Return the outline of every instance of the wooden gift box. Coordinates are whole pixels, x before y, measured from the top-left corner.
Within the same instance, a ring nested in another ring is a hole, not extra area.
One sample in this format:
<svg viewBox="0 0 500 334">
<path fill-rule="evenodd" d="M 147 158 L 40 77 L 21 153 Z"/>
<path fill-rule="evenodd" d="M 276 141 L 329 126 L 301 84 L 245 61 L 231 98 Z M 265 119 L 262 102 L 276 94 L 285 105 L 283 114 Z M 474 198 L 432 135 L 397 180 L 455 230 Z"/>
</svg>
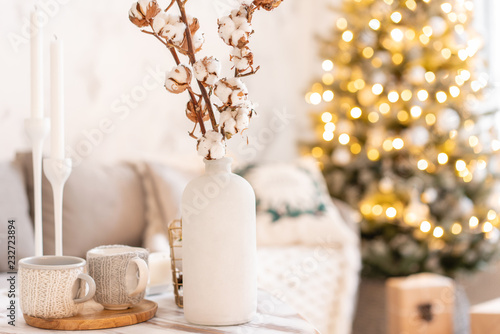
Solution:
<svg viewBox="0 0 500 334">
<path fill-rule="evenodd" d="M 389 334 L 453 334 L 454 285 L 453 280 L 439 275 L 424 273 L 402 278 L 391 278 L 386 281 L 387 325 Z"/>
<path fill-rule="evenodd" d="M 471 334 L 485 334 L 496 333 L 500 332 L 500 298 L 489 301 L 474 306 L 470 308 L 471 330 Z"/>
</svg>

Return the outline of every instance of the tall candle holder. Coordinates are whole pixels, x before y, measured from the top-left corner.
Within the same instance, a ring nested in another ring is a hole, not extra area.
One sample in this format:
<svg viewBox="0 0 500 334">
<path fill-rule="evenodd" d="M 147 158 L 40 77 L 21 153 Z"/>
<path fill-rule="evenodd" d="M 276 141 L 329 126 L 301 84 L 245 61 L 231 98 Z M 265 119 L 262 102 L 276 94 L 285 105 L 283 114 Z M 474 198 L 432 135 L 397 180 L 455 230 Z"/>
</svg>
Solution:
<svg viewBox="0 0 500 334">
<path fill-rule="evenodd" d="M 63 256 L 62 222 L 63 206 L 63 191 L 65 183 L 71 173 L 72 167 L 72 160 L 69 158 L 60 159 L 52 158 L 46 158 L 43 162 L 44 172 L 52 187 L 54 201 L 54 213 L 55 235 L 55 255 L 59 256 Z"/>
<path fill-rule="evenodd" d="M 32 144 L 33 181 L 34 187 L 34 215 L 35 237 L 35 256 L 43 256 L 43 250 L 42 201 L 42 154 L 44 141 L 50 129 L 50 122 L 48 118 L 29 118 L 25 120 L 25 129 Z"/>
</svg>

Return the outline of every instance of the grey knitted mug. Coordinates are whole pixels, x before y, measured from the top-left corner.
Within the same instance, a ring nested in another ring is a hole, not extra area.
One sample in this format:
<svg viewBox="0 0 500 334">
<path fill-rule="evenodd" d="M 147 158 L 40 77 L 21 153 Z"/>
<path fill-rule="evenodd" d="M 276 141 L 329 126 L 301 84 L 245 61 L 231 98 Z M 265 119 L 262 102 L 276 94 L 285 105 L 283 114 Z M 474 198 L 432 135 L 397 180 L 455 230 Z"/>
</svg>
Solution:
<svg viewBox="0 0 500 334">
<path fill-rule="evenodd" d="M 149 272 L 147 264 L 148 256 L 148 251 L 143 248 L 118 245 L 108 245 L 91 249 L 87 253 L 88 271 L 90 276 L 95 280 L 96 286 L 95 301 L 103 305 L 105 309 L 116 310 L 126 309 L 140 302 L 144 297 L 145 291 L 149 276 Z"/>
</svg>

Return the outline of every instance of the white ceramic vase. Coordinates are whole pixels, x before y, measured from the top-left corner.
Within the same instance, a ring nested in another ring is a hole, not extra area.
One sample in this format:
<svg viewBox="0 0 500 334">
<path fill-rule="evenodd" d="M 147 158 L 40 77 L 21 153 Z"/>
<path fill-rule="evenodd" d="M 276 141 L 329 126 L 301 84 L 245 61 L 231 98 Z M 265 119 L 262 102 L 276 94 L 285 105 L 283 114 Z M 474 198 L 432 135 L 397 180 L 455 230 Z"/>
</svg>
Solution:
<svg viewBox="0 0 500 334">
<path fill-rule="evenodd" d="M 231 158 L 223 158 L 218 160 L 205 160 L 205 174 L 191 181 L 187 186 L 182 197 L 182 212 L 183 284 L 184 312 L 186 320 L 194 324 L 219 326 L 240 324 L 250 321 L 256 313 L 257 301 L 256 246 L 256 221 L 255 194 L 249 183 L 241 177 L 231 173 Z"/>
</svg>

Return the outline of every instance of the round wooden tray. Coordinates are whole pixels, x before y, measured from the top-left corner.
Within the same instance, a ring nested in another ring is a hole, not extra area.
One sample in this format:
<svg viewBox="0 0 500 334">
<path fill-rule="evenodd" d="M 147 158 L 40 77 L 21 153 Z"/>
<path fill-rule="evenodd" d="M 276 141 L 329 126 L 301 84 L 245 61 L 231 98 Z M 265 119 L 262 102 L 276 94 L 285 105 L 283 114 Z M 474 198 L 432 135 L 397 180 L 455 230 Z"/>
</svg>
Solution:
<svg viewBox="0 0 500 334">
<path fill-rule="evenodd" d="M 147 300 L 143 300 L 138 304 L 126 310 L 103 310 L 89 314 L 78 314 L 72 317 L 59 319 L 45 319 L 35 318 L 24 314 L 24 318 L 27 324 L 31 326 L 44 329 L 63 330 L 89 330 L 111 328 L 126 326 L 135 324 L 146 321 L 154 317 L 158 307 L 157 303 Z"/>
</svg>

